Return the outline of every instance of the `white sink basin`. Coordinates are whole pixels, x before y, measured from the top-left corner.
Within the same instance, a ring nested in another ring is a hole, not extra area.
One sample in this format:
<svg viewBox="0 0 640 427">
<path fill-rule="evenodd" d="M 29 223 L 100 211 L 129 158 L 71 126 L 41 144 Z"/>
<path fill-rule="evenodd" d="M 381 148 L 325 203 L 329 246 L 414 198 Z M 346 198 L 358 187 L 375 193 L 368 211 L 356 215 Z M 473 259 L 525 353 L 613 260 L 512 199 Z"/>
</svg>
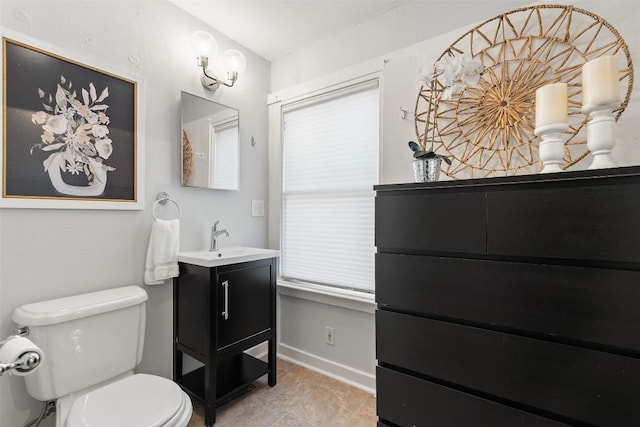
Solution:
<svg viewBox="0 0 640 427">
<path fill-rule="evenodd" d="M 231 247 L 227 248 L 222 248 L 216 251 L 209 251 L 205 250 L 195 251 L 186 251 L 178 253 L 178 261 L 191 264 L 207 267 L 212 267 L 232 264 L 263 259 L 271 258 L 280 256 L 278 250 L 247 247 Z"/>
</svg>

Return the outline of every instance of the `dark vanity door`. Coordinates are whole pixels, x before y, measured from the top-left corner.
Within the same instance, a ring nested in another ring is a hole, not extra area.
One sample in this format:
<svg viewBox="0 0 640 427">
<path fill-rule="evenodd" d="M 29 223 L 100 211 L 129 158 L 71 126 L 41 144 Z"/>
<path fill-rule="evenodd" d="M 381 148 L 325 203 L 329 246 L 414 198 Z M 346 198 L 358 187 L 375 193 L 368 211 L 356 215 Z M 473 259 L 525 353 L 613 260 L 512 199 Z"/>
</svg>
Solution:
<svg viewBox="0 0 640 427">
<path fill-rule="evenodd" d="M 268 330 L 271 326 L 271 307 L 270 300 L 273 294 L 270 289 L 272 264 L 260 265 L 245 263 L 219 269 L 217 281 L 217 314 L 218 318 L 217 349 L 221 350 L 239 341 Z"/>
</svg>

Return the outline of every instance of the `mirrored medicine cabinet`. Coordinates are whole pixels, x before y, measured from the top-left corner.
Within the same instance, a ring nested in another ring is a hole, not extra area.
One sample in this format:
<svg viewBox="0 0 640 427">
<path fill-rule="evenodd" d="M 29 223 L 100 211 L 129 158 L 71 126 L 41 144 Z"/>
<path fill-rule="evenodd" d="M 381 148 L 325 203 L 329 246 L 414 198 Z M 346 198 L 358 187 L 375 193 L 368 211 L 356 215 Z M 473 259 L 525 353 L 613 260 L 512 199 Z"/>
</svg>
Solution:
<svg viewBox="0 0 640 427">
<path fill-rule="evenodd" d="M 182 185 L 186 186 L 225 190 L 239 190 L 239 110 L 185 92 L 181 92 L 182 150 Z"/>
</svg>

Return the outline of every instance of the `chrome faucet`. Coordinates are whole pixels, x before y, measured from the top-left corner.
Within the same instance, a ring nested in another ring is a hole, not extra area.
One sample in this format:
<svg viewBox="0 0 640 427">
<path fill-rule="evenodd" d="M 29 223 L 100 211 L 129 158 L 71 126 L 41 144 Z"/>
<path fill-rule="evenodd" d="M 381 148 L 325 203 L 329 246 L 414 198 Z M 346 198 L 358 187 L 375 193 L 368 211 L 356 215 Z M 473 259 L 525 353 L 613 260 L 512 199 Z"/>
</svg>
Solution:
<svg viewBox="0 0 640 427">
<path fill-rule="evenodd" d="M 211 238 L 210 251 L 214 251 L 218 250 L 218 236 L 225 234 L 227 238 L 228 236 L 229 238 L 229 233 L 226 229 L 220 230 L 218 230 L 218 226 L 220 222 L 221 221 L 216 221 L 213 226 L 212 229 L 211 234 Z"/>
</svg>

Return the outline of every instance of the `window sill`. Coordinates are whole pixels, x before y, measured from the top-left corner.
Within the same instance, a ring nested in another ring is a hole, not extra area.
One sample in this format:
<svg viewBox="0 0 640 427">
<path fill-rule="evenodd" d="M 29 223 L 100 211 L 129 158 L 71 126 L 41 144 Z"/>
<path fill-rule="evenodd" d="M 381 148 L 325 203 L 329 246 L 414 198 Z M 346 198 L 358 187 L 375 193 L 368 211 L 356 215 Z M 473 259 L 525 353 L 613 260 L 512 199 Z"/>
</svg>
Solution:
<svg viewBox="0 0 640 427">
<path fill-rule="evenodd" d="M 321 285 L 296 283 L 280 279 L 277 282 L 278 291 L 280 295 L 302 299 L 367 313 L 374 314 L 376 305 L 375 300 L 375 295 L 367 293 L 330 287 Z"/>
</svg>

